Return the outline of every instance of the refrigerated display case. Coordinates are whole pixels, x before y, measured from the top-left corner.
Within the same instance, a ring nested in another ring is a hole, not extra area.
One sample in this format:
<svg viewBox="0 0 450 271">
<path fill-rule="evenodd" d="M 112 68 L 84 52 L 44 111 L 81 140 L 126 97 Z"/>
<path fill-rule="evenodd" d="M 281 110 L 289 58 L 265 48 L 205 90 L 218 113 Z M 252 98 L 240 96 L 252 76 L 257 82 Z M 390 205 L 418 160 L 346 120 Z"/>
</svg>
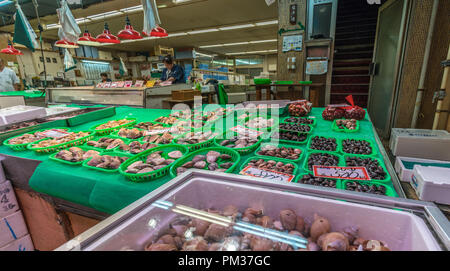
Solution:
<svg viewBox="0 0 450 271">
<path fill-rule="evenodd" d="M 277 219 L 281 210 L 289 208 L 309 221 L 316 214 L 327 218 L 330 222 L 333 231 L 340 231 L 347 226 L 358 225 L 360 238 L 383 241 L 391 250 L 448 250 L 450 246 L 450 223 L 437 207 L 432 203 L 346 191 L 300 184 L 282 183 L 237 175 L 194 170 L 184 173 L 133 203 L 60 247 L 56 250 L 81 250 L 85 251 L 106 250 L 144 250 L 147 245 L 155 240 L 168 229 L 169 225 L 178 215 L 169 208 L 161 208 L 160 202 L 170 202 L 173 207 L 184 206 L 203 210 L 209 208 L 221 209 L 230 204 L 236 205 L 240 212 L 250 207 L 263 210 L 264 214 Z"/>
</svg>

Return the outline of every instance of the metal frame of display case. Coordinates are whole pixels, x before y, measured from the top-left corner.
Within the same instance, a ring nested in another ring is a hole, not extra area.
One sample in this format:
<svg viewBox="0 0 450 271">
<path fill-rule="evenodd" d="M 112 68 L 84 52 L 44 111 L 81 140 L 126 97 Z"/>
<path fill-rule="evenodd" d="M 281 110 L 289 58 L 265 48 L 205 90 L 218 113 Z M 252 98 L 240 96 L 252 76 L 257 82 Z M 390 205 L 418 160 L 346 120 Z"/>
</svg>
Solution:
<svg viewBox="0 0 450 271">
<path fill-rule="evenodd" d="M 220 180 L 229 183 L 243 185 L 250 185 L 253 187 L 260 187 L 277 191 L 285 191 L 304 195 L 336 200 L 340 200 L 367 205 L 388 208 L 395 208 L 410 212 L 420 216 L 432 231 L 434 235 L 444 249 L 450 249 L 450 223 L 440 210 L 432 203 L 370 194 L 302 184 L 283 183 L 240 175 L 214 172 L 199 170 L 190 170 L 173 179 L 152 192 L 146 195 L 93 227 L 56 249 L 60 251 L 71 250 L 81 250 L 85 249 L 96 242 L 100 242 L 100 239 L 115 228 L 126 222 L 153 203 L 159 198 L 171 192 L 171 191 L 195 178 Z"/>
</svg>

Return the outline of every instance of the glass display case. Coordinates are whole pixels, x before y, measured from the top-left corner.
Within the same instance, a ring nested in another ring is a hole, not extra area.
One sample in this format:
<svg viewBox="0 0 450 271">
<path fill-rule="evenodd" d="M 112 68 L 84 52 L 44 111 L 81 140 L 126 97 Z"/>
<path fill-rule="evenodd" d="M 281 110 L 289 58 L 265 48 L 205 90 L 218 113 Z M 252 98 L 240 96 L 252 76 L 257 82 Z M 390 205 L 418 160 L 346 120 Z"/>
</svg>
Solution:
<svg viewBox="0 0 450 271">
<path fill-rule="evenodd" d="M 368 240 L 379 240 L 392 250 L 449 250 L 450 223 L 434 204 L 430 203 L 333 189 L 308 185 L 269 181 L 238 175 L 195 170 L 184 173 L 93 227 L 62 246 L 56 250 L 148 250 L 150 244 L 154 244 L 159 238 L 175 228 L 173 223 L 196 218 L 193 214 L 197 210 L 204 210 L 197 213 L 200 217 L 208 217 L 204 214 L 207 209 L 211 220 L 218 224 L 232 229 L 228 235 L 203 248 L 219 247 L 223 250 L 236 250 L 243 249 L 245 236 L 252 235 L 264 236 L 276 242 L 290 244 L 286 240 L 293 237 L 284 238 L 287 233 L 280 230 L 268 230 L 258 226 L 250 227 L 238 216 L 233 219 L 208 211 L 211 210 L 222 210 L 230 204 L 234 205 L 240 213 L 247 209 L 262 210 L 263 214 L 277 220 L 281 220 L 280 211 L 288 209 L 303 217 L 306 222 L 311 221 L 316 214 L 328 219 L 332 231 L 338 232 L 350 226 L 359 227 L 359 237 Z M 186 242 L 198 237 L 196 232 L 183 232 L 183 248 L 186 249 Z M 230 240 L 234 240 L 234 245 L 230 245 Z"/>
</svg>

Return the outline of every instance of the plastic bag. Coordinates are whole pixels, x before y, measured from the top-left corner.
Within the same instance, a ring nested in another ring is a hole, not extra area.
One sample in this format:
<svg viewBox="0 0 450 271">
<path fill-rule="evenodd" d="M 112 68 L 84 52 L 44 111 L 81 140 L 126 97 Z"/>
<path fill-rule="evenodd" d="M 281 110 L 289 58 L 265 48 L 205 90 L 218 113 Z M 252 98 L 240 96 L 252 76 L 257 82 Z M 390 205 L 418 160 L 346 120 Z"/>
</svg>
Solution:
<svg viewBox="0 0 450 271">
<path fill-rule="evenodd" d="M 302 100 L 300 101 L 294 102 L 290 104 L 289 105 L 288 109 L 289 113 L 291 116 L 302 117 L 307 115 L 311 112 L 312 104 L 312 103 L 306 100 Z"/>
<path fill-rule="evenodd" d="M 322 116 L 324 120 L 325 120 L 334 121 L 332 120 L 343 118 L 345 114 L 345 110 L 342 107 L 346 105 L 330 105 L 323 111 Z"/>
<path fill-rule="evenodd" d="M 362 108 L 354 105 L 354 101 L 352 95 L 350 95 L 346 97 L 346 99 L 350 104 L 352 106 L 348 106 L 343 109 L 345 109 L 345 113 L 344 117 L 347 119 L 351 119 L 362 120 L 365 118 L 366 111 Z"/>
</svg>

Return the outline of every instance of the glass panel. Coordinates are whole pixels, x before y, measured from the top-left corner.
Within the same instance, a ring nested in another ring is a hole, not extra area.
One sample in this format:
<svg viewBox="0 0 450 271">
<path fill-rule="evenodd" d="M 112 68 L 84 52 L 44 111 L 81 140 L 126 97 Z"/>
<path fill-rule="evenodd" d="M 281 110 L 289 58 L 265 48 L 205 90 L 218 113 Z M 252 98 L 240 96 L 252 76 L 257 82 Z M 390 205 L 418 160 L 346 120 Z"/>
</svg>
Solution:
<svg viewBox="0 0 450 271">
<path fill-rule="evenodd" d="M 377 71 L 372 81 L 370 102 L 369 109 L 374 125 L 377 129 L 385 133 L 390 122 L 391 114 L 391 103 L 394 93 L 394 88 L 396 68 L 395 65 L 397 57 L 397 51 L 401 26 L 403 5 L 404 1 L 397 1 L 382 11 L 380 16 L 377 42 L 376 55 Z"/>
<path fill-rule="evenodd" d="M 125 91 L 115 90 L 111 91 L 91 90 L 52 90 L 50 99 L 49 97 L 49 102 L 54 103 L 67 103 L 90 104 L 122 105 L 139 106 L 143 106 L 143 91 Z"/>
<path fill-rule="evenodd" d="M 313 30 L 312 35 L 322 35 L 325 37 L 329 37 L 330 35 L 331 15 L 332 7 L 332 3 L 327 3 L 329 4 L 314 5 L 313 18 Z"/>
</svg>

